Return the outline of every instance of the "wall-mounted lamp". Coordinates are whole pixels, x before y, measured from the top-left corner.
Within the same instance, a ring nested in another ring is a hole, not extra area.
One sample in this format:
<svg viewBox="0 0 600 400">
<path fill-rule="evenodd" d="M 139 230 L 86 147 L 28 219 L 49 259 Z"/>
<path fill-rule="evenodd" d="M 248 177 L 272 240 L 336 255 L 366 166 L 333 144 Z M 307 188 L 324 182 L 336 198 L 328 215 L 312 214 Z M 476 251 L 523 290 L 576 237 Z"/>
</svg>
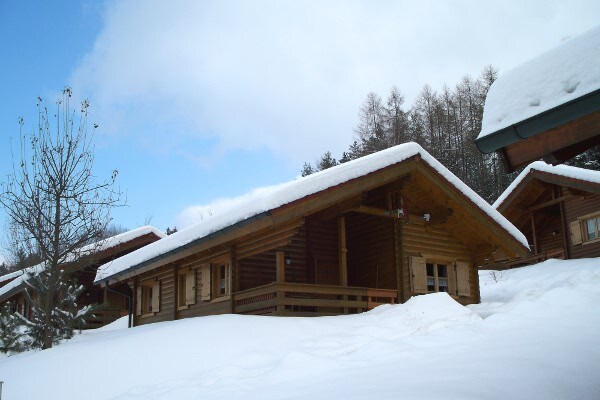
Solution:
<svg viewBox="0 0 600 400">
<path fill-rule="evenodd" d="M 284 261 L 286 265 L 290 265 L 292 260 L 291 261 L 291 256 L 290 258 L 289 254 L 286 254 L 284 257 Z"/>
</svg>

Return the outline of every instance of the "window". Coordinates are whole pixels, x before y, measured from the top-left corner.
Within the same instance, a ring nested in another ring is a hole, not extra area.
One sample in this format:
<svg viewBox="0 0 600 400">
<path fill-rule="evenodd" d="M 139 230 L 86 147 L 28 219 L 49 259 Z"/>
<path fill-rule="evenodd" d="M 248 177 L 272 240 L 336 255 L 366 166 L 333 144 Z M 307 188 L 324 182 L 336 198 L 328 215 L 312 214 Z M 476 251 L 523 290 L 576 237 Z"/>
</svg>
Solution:
<svg viewBox="0 0 600 400">
<path fill-rule="evenodd" d="M 153 312 L 152 308 L 153 288 L 152 286 L 143 286 L 142 289 L 142 308 L 143 314 L 149 313 Z"/>
<path fill-rule="evenodd" d="M 600 217 L 598 216 L 592 218 L 585 220 L 584 219 L 585 235 L 585 240 L 588 241 L 594 240 L 599 238 L 600 237 L 599 233 Z"/>
<path fill-rule="evenodd" d="M 146 315 L 158 313 L 160 309 L 160 281 L 151 281 L 142 283 L 137 287 L 136 300 L 136 315 Z"/>
<path fill-rule="evenodd" d="M 224 296 L 229 294 L 229 284 L 228 280 L 229 276 L 229 263 L 219 263 L 213 265 L 212 274 L 213 289 L 212 291 L 214 295 L 213 297 L 219 297 Z"/>
<path fill-rule="evenodd" d="M 219 268 L 219 295 L 225 295 L 226 293 L 226 270 L 225 265 L 220 265 Z"/>
<path fill-rule="evenodd" d="M 570 237 L 572 245 L 579 245 L 592 242 L 596 242 L 600 240 L 600 216 L 597 212 L 595 213 L 578 217 L 577 219 L 569 223 Z"/>
<path fill-rule="evenodd" d="M 184 269 L 178 272 L 177 279 L 177 284 L 178 296 L 177 307 L 186 307 L 192 304 L 195 304 L 196 296 L 196 269 Z"/>
<path fill-rule="evenodd" d="M 427 279 L 427 290 L 430 292 L 448 292 L 448 269 L 447 265 L 443 264 L 431 263 L 426 263 Z"/>
<path fill-rule="evenodd" d="M 435 255 L 423 257 L 410 256 L 410 277 L 411 291 L 416 294 L 423 294 L 437 292 L 446 292 L 454 296 L 471 296 L 470 272 L 472 268 L 470 263 L 462 261 L 439 260 Z"/>
</svg>

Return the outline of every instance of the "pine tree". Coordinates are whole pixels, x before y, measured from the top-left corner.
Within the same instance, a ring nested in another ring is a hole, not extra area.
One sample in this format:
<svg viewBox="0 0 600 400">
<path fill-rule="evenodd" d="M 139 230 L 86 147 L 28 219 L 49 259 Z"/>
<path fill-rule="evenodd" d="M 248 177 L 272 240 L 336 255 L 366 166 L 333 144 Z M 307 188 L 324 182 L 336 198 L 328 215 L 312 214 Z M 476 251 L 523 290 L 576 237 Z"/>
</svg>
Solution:
<svg viewBox="0 0 600 400">
<path fill-rule="evenodd" d="M 21 320 L 16 313 L 13 313 L 11 309 L 13 305 L 10 303 L 5 303 L 0 310 L 0 351 L 6 354 L 16 353 L 21 351 L 27 346 L 22 340 L 24 336 L 22 328 Z"/>
<path fill-rule="evenodd" d="M 332 155 L 330 151 L 328 151 L 322 155 L 319 160 L 317 160 L 316 166 L 318 171 L 321 171 L 332 167 L 338 165 L 337 161 Z"/>
<path fill-rule="evenodd" d="M 600 171 L 600 146 L 596 146 L 588 150 L 583 153 L 576 156 L 567 162 L 566 164 L 573 166 L 594 170 Z"/>
<path fill-rule="evenodd" d="M 311 164 L 306 162 L 305 162 L 302 169 L 301 174 L 302 178 L 303 177 L 310 175 L 315 172 Z"/>
<path fill-rule="evenodd" d="M 57 275 L 52 276 L 47 268 L 37 273 L 30 273 L 26 280 L 27 288 L 25 292 L 27 302 L 31 307 L 30 315 L 22 320 L 32 341 L 32 348 L 47 348 L 46 341 L 47 329 L 51 330 L 54 345 L 63 339 L 68 339 L 72 337 L 76 329 L 82 329 L 85 324 L 85 318 L 94 310 L 91 305 L 80 308 L 77 303 L 78 297 L 84 292 L 84 287 L 69 279 L 62 269 Z M 53 290 L 51 280 L 56 278 L 59 283 L 56 289 L 62 294 L 58 303 L 53 303 L 51 308 L 46 304 L 49 291 Z M 50 315 L 46 314 L 48 309 L 51 309 Z"/>
</svg>

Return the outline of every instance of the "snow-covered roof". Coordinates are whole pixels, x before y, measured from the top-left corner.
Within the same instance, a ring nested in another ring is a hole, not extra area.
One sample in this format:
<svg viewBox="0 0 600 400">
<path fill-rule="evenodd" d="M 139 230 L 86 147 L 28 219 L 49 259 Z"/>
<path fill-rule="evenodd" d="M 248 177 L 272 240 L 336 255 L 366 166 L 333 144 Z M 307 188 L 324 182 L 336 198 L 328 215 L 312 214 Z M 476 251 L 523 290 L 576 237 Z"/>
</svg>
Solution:
<svg viewBox="0 0 600 400">
<path fill-rule="evenodd" d="M 503 129 L 600 89 L 600 26 L 566 41 L 556 47 L 529 61 L 500 76 L 491 86 L 486 99 L 482 123 L 482 129 L 477 139 L 479 139 Z"/>
<path fill-rule="evenodd" d="M 526 177 L 528 175 L 533 171 L 538 171 L 560 176 L 597 184 L 600 184 L 600 171 L 591 170 L 582 168 L 565 165 L 560 165 L 554 166 L 541 161 L 537 161 L 528 165 L 507 188 L 492 205 L 496 210 L 504 202 Z"/>
<path fill-rule="evenodd" d="M 232 201 L 230 209 L 214 215 L 158 241 L 110 262 L 98 268 L 95 283 L 100 282 L 161 256 L 239 222 L 310 195 L 403 161 L 419 154 L 423 161 L 432 167 L 524 246 L 528 247 L 527 241 L 523 234 L 470 188 L 419 145 L 415 143 L 405 143 L 298 179 L 277 185 L 257 189 Z"/>
<path fill-rule="evenodd" d="M 167 235 L 153 226 L 143 226 L 102 240 L 86 246 L 82 247 L 78 253 L 79 256 L 86 255 L 93 251 L 96 252 L 107 250 L 128 242 L 140 237 L 150 234 L 154 234 L 161 239 Z M 41 263 L 24 269 L 0 276 L 0 283 L 14 279 L 0 288 L 0 296 L 1 296 L 20 286 L 29 275 L 35 275 L 43 271 L 45 263 Z"/>
</svg>

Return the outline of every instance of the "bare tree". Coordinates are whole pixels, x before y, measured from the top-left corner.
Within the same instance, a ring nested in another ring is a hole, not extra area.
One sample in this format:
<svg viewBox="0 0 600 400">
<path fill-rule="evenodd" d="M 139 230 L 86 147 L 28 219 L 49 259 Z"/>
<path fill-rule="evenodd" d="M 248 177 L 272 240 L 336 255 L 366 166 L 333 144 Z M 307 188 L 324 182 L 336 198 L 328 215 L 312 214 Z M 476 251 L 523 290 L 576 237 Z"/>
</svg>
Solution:
<svg viewBox="0 0 600 400">
<path fill-rule="evenodd" d="M 56 102 L 56 114 L 50 114 L 42 99 L 38 97 L 38 116 L 37 129 L 29 135 L 24 133 L 24 120 L 20 118 L 20 151 L 17 157 L 13 154 L 13 169 L 1 186 L 0 201 L 9 217 L 12 239 L 31 254 L 37 254 L 44 264 L 36 285 L 29 285 L 32 299 L 37 300 L 37 319 L 41 333 L 41 347 L 49 348 L 59 339 L 60 331 L 54 318 L 66 312 L 60 308 L 68 296 L 78 292 L 64 283 L 70 278 L 64 269 L 78 262 L 84 256 L 88 257 L 95 253 L 93 243 L 101 239 L 110 220 L 110 209 L 121 202 L 121 192 L 115 187 L 116 169 L 107 180 L 99 180 L 91 173 L 94 160 L 93 135 L 96 125 L 90 130 L 88 126 L 88 100 L 82 101 L 79 113 L 71 109 L 71 89 L 67 87 L 62 91 L 62 99 Z"/>
</svg>

